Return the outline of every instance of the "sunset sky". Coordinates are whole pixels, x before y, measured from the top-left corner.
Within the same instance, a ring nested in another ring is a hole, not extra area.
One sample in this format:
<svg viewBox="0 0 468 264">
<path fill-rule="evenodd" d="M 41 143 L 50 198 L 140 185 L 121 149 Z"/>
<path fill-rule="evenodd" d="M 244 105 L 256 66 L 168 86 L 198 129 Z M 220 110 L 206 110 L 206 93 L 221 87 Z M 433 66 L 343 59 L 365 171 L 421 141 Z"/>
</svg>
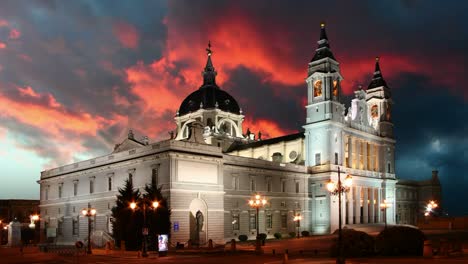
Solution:
<svg viewBox="0 0 468 264">
<path fill-rule="evenodd" d="M 465 79 L 468 75 L 468 23 L 465 17 L 468 4 L 461 1 L 390 0 L 386 1 L 252 1 L 117 1 L 113 0 L 87 1 L 4 1 L 0 2 L 0 161 L 1 172 L 0 199 L 13 198 L 39 199 L 39 186 L 37 182 L 41 170 L 110 153 L 115 145 L 125 138 L 130 127 L 138 138 L 147 135 L 152 142 L 169 138 L 168 132 L 175 129 L 174 116 L 183 99 L 202 84 L 201 72 L 206 61 L 206 44 L 211 39 L 214 66 L 218 72 L 217 84 L 236 98 L 246 117 L 243 130 L 261 131 L 264 137 L 274 137 L 300 131 L 305 121 L 306 77 L 307 64 L 313 56 L 320 33 L 320 22 L 325 21 L 331 48 L 341 67 L 344 93 L 348 96 L 342 100 L 348 108 L 354 90 L 361 84 L 366 88 L 372 77 L 375 56 L 379 56 L 383 75 L 393 92 L 395 133 L 397 141 L 396 170 L 398 178 L 419 180 L 430 177 L 433 169 L 439 170 L 443 191 L 443 206 L 450 215 L 468 215 L 468 204 L 459 200 L 467 197 L 468 181 L 468 89 Z"/>
</svg>

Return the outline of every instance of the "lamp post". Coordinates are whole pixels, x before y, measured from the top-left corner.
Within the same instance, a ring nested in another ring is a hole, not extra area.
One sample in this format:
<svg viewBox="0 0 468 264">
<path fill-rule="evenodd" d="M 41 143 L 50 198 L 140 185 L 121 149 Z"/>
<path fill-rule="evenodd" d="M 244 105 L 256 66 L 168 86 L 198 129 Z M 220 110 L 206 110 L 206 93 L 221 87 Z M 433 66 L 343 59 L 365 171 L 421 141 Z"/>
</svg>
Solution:
<svg viewBox="0 0 468 264">
<path fill-rule="evenodd" d="M 384 215 L 385 229 L 387 229 L 387 208 L 390 207 L 391 204 L 386 201 L 388 200 L 384 200 L 380 205 L 381 211 L 382 211 Z"/>
<path fill-rule="evenodd" d="M 82 215 L 88 218 L 88 241 L 87 250 L 87 254 L 92 254 L 91 247 L 91 217 L 95 216 L 97 212 L 96 209 L 90 207 L 90 205 L 88 202 L 88 208 L 86 208 L 82 209 Z"/>
<path fill-rule="evenodd" d="M 257 232 L 256 241 L 256 250 L 259 251 L 260 249 L 259 227 L 259 208 L 265 205 L 266 205 L 267 201 L 266 199 L 257 194 L 257 195 L 254 196 L 253 199 L 249 200 L 249 206 L 256 209 L 256 234 Z"/>
<path fill-rule="evenodd" d="M 299 214 L 295 216 L 294 217 L 293 221 L 296 222 L 297 230 L 297 238 L 301 237 L 300 236 L 300 232 L 299 234 L 300 228 L 300 222 L 302 218 L 300 214 Z"/>
<path fill-rule="evenodd" d="M 349 175 L 347 175 L 344 181 L 344 183 L 342 183 L 340 175 L 340 168 L 338 165 L 338 182 L 337 184 L 330 179 L 327 183 L 327 188 L 331 195 L 335 195 L 338 196 L 339 223 L 338 244 L 338 256 L 336 262 L 337 264 L 341 264 L 346 262 L 342 254 L 342 215 L 341 217 L 342 211 L 342 202 L 341 198 L 342 194 L 348 192 L 352 184 L 352 177 Z"/>
<path fill-rule="evenodd" d="M 142 204 L 143 218 L 143 227 L 142 232 L 143 236 L 142 251 L 142 257 L 148 257 L 146 239 L 147 241 L 148 229 L 146 225 L 146 216 L 147 204 L 148 200 L 146 199 L 142 199 L 141 202 L 143 205 Z M 153 201 L 151 202 L 153 209 L 154 209 L 158 208 L 159 204 L 159 202 L 157 201 Z M 137 208 L 137 204 L 136 202 L 132 202 L 131 204 L 130 202 L 130 208 L 135 211 Z"/>
<path fill-rule="evenodd" d="M 3 232 L 4 228 L 3 227 L 3 223 L 1 219 L 0 221 L 0 247 L 3 243 Z"/>
<path fill-rule="evenodd" d="M 433 213 L 433 210 L 438 207 L 438 204 L 433 200 L 431 200 L 431 202 L 430 200 L 426 206 L 424 215 L 426 219 L 425 218 L 427 224 L 427 217 L 430 216 L 431 213 Z"/>
</svg>

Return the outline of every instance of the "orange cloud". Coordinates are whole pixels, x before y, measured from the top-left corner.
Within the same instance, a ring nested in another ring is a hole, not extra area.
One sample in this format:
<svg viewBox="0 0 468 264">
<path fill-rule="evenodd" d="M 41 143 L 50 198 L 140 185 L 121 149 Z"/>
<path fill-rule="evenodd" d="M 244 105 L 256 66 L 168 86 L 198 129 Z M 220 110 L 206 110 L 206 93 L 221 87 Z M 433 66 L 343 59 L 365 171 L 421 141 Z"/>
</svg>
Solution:
<svg viewBox="0 0 468 264">
<path fill-rule="evenodd" d="M 99 116 L 94 116 L 88 113 L 80 111 L 78 112 L 71 112 L 61 104 L 50 94 L 39 94 L 30 87 L 18 88 L 19 93 L 28 100 L 27 102 L 14 100 L 4 96 L 0 92 L 0 117 L 8 117 L 13 118 L 25 124 L 30 125 L 55 135 L 61 134 L 64 130 L 73 133 L 85 135 L 96 135 L 97 131 L 116 122 L 121 121 L 122 117 L 115 115 L 114 118 L 109 119 Z M 36 99 L 42 99 L 46 103 L 41 103 Z"/>
<path fill-rule="evenodd" d="M 0 43 L 0 49 L 5 49 L 7 46 L 5 43 L 1 42 Z"/>
<path fill-rule="evenodd" d="M 116 37 L 119 41 L 124 47 L 132 49 L 136 49 L 138 47 L 139 41 L 139 37 L 140 39 L 139 33 L 136 28 L 132 25 L 126 22 L 117 22 L 113 24 L 113 32 Z"/>
<path fill-rule="evenodd" d="M 16 29 L 11 29 L 9 34 L 9 38 L 12 39 L 16 39 L 20 38 L 21 34 L 21 32 Z"/>
<path fill-rule="evenodd" d="M 263 119 L 258 119 L 246 118 L 244 122 L 243 123 L 244 133 L 248 128 L 253 133 L 257 135 L 259 131 L 262 133 L 262 139 L 278 137 L 284 135 L 295 133 L 295 131 L 287 130 L 283 129 L 274 121 Z"/>
<path fill-rule="evenodd" d="M 5 27 L 9 26 L 9 25 L 8 21 L 0 19 L 0 27 Z"/>
</svg>

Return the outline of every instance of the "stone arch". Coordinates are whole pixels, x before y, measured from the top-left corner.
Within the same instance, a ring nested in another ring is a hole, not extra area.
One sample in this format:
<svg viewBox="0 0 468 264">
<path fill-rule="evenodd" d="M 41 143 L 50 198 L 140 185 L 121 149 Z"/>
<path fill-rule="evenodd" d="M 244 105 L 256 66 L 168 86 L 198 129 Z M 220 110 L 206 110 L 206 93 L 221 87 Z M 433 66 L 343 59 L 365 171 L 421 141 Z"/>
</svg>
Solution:
<svg viewBox="0 0 468 264">
<path fill-rule="evenodd" d="M 193 244 L 202 246 L 207 243 L 208 229 L 208 210 L 207 205 L 205 201 L 199 198 L 194 198 L 191 202 L 189 206 L 189 216 L 190 234 L 190 238 Z"/>
<path fill-rule="evenodd" d="M 222 129 L 221 129 L 224 124 L 227 123 L 229 124 L 229 131 L 226 131 L 226 133 L 233 137 L 241 137 L 242 133 L 242 131 L 240 131 L 238 126 L 237 125 L 233 120 L 225 118 L 221 118 L 223 119 L 219 120 L 217 128 L 221 133 Z"/>
<path fill-rule="evenodd" d="M 184 139 L 188 138 L 188 137 L 190 133 L 190 129 L 189 124 L 190 124 L 196 121 L 195 119 L 189 119 L 183 124 L 178 135 L 177 136 L 177 140 Z"/>
</svg>

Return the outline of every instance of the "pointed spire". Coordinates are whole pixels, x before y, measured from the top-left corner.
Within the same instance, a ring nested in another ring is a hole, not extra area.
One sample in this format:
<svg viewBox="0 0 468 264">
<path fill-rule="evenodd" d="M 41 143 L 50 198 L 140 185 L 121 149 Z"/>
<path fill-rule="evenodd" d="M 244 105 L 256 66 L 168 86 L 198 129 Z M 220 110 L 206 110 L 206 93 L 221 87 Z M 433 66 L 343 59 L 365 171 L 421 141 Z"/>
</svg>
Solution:
<svg viewBox="0 0 468 264">
<path fill-rule="evenodd" d="M 208 44 L 208 48 L 206 48 L 207 56 L 207 62 L 203 72 L 202 71 L 204 81 L 202 87 L 205 85 L 214 85 L 216 84 L 215 79 L 217 72 L 216 72 L 211 59 L 212 52 L 211 47 L 211 43 L 209 40 Z"/>
<path fill-rule="evenodd" d="M 325 27 L 325 23 L 322 22 L 320 25 L 321 29 L 320 34 L 320 38 L 318 42 L 318 46 L 315 54 L 311 61 L 311 62 L 325 58 L 330 58 L 334 60 L 336 60 L 332 52 L 331 52 L 329 43 Z"/>
<path fill-rule="evenodd" d="M 373 77 L 371 82 L 368 87 L 368 89 L 370 89 L 382 86 L 387 86 L 387 85 L 382 75 L 379 62 L 380 60 L 381 59 L 377 56 L 375 59 L 375 69 Z"/>
</svg>

